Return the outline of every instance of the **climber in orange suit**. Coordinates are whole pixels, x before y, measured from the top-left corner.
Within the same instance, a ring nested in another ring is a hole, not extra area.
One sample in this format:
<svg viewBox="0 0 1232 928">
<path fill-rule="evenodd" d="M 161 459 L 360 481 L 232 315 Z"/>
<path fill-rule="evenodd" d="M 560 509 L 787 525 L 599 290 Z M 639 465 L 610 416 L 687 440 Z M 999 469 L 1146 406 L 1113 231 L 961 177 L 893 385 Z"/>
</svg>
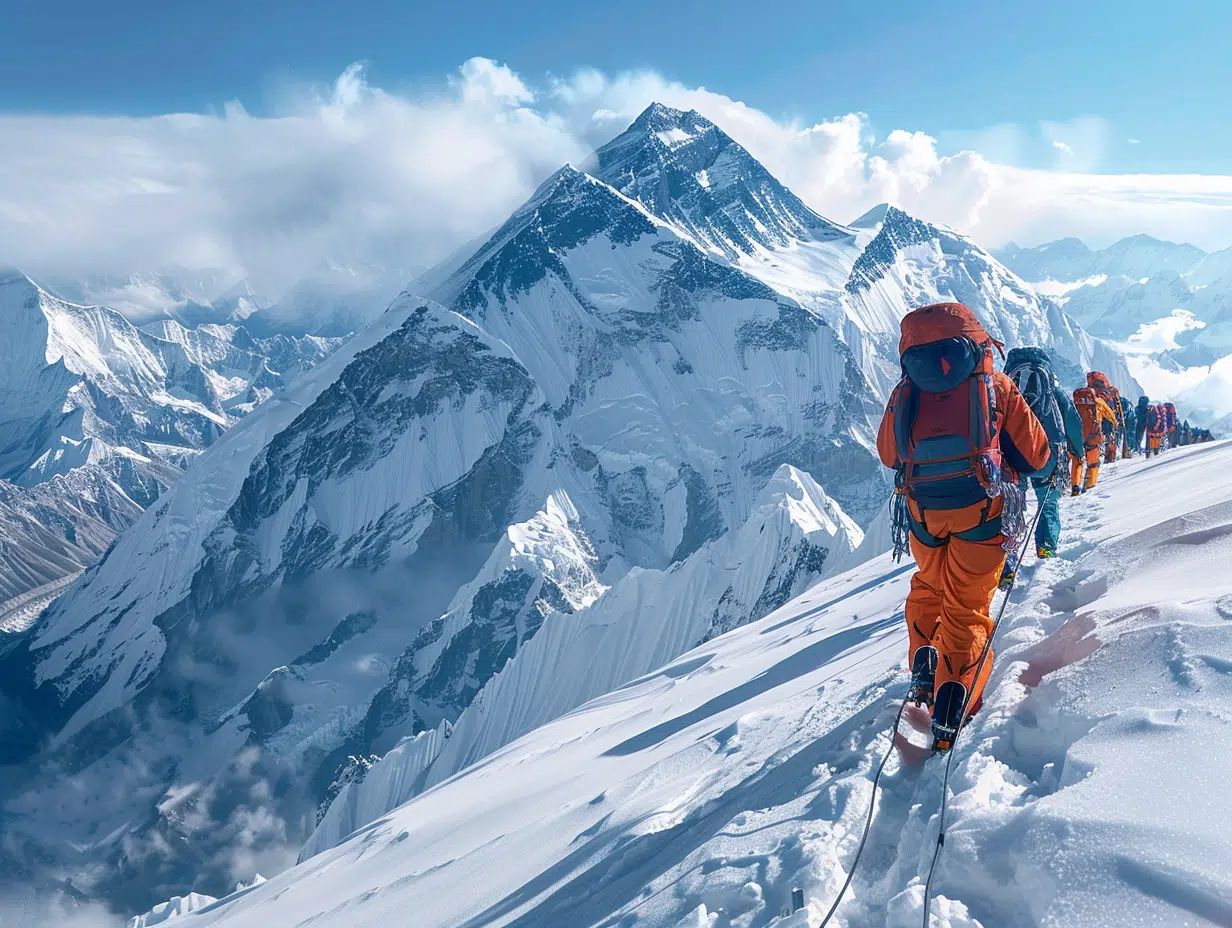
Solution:
<svg viewBox="0 0 1232 928">
<path fill-rule="evenodd" d="M 905 497 L 911 551 L 917 565 L 905 606 L 915 702 L 933 704 L 934 746 L 947 744 L 965 719 L 956 707 L 965 701 L 968 716 L 979 708 L 981 694 L 993 666 L 991 648 L 976 679 L 976 671 L 993 626 L 990 609 L 1006 557 L 1000 519 L 1004 500 L 990 474 L 994 468 L 1001 484 L 1017 484 L 1019 476 L 1031 476 L 1052 464 L 1048 436 L 1013 381 L 992 365 L 995 343 L 968 307 L 949 302 L 915 310 L 902 320 L 900 350 L 904 375 L 885 410 L 877 438 L 881 463 L 896 470 L 898 491 Z"/>
<path fill-rule="evenodd" d="M 1115 428 L 1117 419 L 1111 407 L 1090 386 L 1074 390 L 1073 399 L 1083 424 L 1084 458 L 1071 455 L 1071 475 L 1072 495 L 1076 496 L 1094 487 L 1098 478 L 1106 432 L 1109 428 Z M 1086 468 L 1085 479 L 1083 475 L 1084 462 Z"/>
</svg>

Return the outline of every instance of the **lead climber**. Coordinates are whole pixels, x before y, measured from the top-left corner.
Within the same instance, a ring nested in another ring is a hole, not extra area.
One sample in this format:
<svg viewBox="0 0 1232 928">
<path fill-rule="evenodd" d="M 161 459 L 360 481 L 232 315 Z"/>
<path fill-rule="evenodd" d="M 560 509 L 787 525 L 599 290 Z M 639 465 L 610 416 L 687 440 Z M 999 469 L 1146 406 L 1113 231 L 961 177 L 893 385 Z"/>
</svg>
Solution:
<svg viewBox="0 0 1232 928">
<path fill-rule="evenodd" d="M 878 452 L 883 465 L 896 470 L 896 505 L 909 531 L 909 546 L 917 565 L 905 606 L 914 700 L 931 705 L 934 749 L 947 751 L 960 727 L 979 707 L 992 664 L 990 607 L 1005 565 L 1007 536 L 1022 530 L 1023 499 L 1018 477 L 1038 475 L 1052 464 L 1048 436 L 1012 380 L 993 366 L 993 349 L 1001 350 L 966 305 L 945 302 L 916 309 L 902 318 L 899 348 L 903 376 L 890 398 L 878 432 Z"/>
</svg>

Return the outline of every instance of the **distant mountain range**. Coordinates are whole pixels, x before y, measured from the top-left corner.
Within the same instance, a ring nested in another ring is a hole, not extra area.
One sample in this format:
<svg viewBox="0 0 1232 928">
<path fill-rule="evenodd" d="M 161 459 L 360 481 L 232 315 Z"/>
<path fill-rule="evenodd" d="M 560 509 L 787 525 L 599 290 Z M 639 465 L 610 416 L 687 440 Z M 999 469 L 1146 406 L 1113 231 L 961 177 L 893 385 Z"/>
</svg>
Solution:
<svg viewBox="0 0 1232 928">
<path fill-rule="evenodd" d="M 0 666 L 0 762 L 12 770 L 2 870 L 48 887 L 65 870 L 83 874 L 74 890 L 140 912 L 173 890 L 217 894 L 234 882 L 232 844 L 277 857 L 306 840 L 309 854 L 528 730 L 661 665 L 701 642 L 768 613 L 820 578 L 878 552 L 886 541 L 887 477 L 873 453 L 875 423 L 898 371 L 898 322 L 912 306 L 947 298 L 967 302 L 999 341 L 1047 347 L 1069 385 L 1094 366 L 1134 390 L 1125 358 L 969 238 L 885 206 L 844 227 L 811 210 L 704 116 L 655 104 L 597 154 L 593 174 L 564 165 L 475 250 L 418 279 L 366 328 L 232 425 L 231 410 L 252 382 L 208 365 L 142 361 L 152 372 L 132 398 L 178 450 L 192 427 L 207 450 L 32 627 L 9 639 Z M 147 337 L 192 358 L 205 350 L 164 319 L 160 335 L 137 331 L 120 357 L 131 371 Z M 13 284 L 31 318 L 76 314 L 22 278 Z M 34 411 L 12 430 L 34 461 L 59 439 L 32 440 Z"/>
<path fill-rule="evenodd" d="M 100 275 L 79 279 L 52 278 L 45 282 L 44 289 L 69 303 L 107 306 L 137 325 L 169 320 L 189 328 L 207 324 L 242 324 L 253 336 L 268 337 L 276 335 L 346 337 L 363 327 L 384 311 L 408 282 L 425 271 L 423 267 L 385 268 L 362 262 L 344 263 L 326 260 L 316 272 L 306 276 L 275 298 L 263 292 L 246 279 L 234 280 L 222 272 L 178 271 L 116 275 Z"/>
<path fill-rule="evenodd" d="M 55 297 L 21 273 L 0 271 L 0 458 L 0 623 L 11 629 L 32 617 L 64 583 L 102 555 L 116 535 L 172 485 L 186 466 L 238 419 L 330 353 L 340 341 L 312 336 L 254 338 L 241 326 L 202 324 L 190 328 L 168 319 L 138 328 L 120 313 L 106 307 L 77 305 Z"/>
<path fill-rule="evenodd" d="M 1161 353 L 1161 361 L 1172 369 L 1212 364 L 1232 351 L 1232 248 L 1208 254 L 1191 245 L 1161 241 L 1146 235 L 1134 235 L 1101 250 L 1092 250 L 1073 237 L 1027 249 L 1010 244 L 995 254 L 1007 266 L 1064 305 L 1066 312 L 1094 335 L 1123 342 L 1144 326 L 1168 316 L 1173 310 L 1186 310 L 1201 324 L 1178 334 L 1178 348 Z"/>
<path fill-rule="evenodd" d="M 1138 279 L 1166 271 L 1190 275 L 1206 264 L 1204 275 L 1221 276 L 1232 268 L 1232 249 L 1210 255 L 1192 245 L 1159 240 L 1144 234 L 1123 238 L 1105 249 L 1092 250 L 1077 238 L 1067 238 L 1030 248 L 1021 248 L 1013 243 L 995 251 L 995 256 L 1018 275 L 1029 281 L 1081 282 L 1100 276 L 1113 277 L 1122 276 Z"/>
</svg>

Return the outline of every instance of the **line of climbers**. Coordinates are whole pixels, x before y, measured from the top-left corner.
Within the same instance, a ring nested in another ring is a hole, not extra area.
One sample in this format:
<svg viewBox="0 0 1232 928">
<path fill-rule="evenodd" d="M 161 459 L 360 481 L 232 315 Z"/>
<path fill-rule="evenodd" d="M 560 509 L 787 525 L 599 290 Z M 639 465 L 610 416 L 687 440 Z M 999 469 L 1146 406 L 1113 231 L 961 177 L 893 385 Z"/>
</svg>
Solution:
<svg viewBox="0 0 1232 928">
<path fill-rule="evenodd" d="M 893 533 L 896 558 L 909 548 L 917 566 L 905 605 L 914 703 L 931 706 L 934 749 L 947 751 L 962 724 L 979 710 L 993 661 L 991 604 L 997 589 L 1012 585 L 1018 541 L 1026 532 L 1026 493 L 1032 489 L 1038 502 L 1034 541 L 1039 558 L 1055 557 L 1061 529 L 1059 501 L 1067 485 L 1075 496 L 1096 485 L 1101 464 L 1135 454 L 1146 438 L 1148 457 L 1171 445 L 1210 440 L 1211 432 L 1178 423 L 1174 405 L 1153 405 L 1143 396 L 1134 408 L 1101 372 L 1089 372 L 1086 385 L 1068 393 L 1061 385 L 1043 348 L 1011 349 L 1002 372 L 994 367 L 994 350 L 1004 355 L 1003 346 L 989 335 L 970 309 L 960 303 L 942 303 L 918 308 L 902 318 L 899 348 L 902 376 L 887 405 L 877 436 L 880 461 L 895 472 Z"/>
</svg>

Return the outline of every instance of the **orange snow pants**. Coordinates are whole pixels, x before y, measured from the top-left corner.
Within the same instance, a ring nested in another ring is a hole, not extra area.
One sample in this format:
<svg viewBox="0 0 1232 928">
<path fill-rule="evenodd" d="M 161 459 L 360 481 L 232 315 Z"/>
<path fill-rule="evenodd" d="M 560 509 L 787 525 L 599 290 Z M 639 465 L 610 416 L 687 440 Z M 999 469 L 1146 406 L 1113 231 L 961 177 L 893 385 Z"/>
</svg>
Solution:
<svg viewBox="0 0 1232 928">
<path fill-rule="evenodd" d="M 1085 479 L 1079 479 L 1083 477 L 1083 469 L 1084 459 L 1071 455 L 1071 484 L 1076 487 L 1081 485 L 1086 489 L 1091 489 L 1096 485 L 1101 463 L 1101 447 L 1097 445 L 1092 448 L 1087 448 L 1085 452 L 1085 462 L 1086 468 Z"/>
<path fill-rule="evenodd" d="M 1113 439 L 1109 440 L 1105 446 L 1104 455 L 1104 463 L 1111 463 L 1117 461 L 1117 454 L 1120 443 L 1120 439 L 1119 435 L 1114 435 Z"/>
<path fill-rule="evenodd" d="M 953 679 L 964 684 L 971 694 L 969 706 L 976 706 L 993 667 L 993 652 L 990 648 L 978 681 L 975 677 L 976 668 L 993 626 L 990 609 L 1006 557 L 1003 534 L 986 541 L 968 541 L 952 535 L 979 526 L 987 504 L 979 503 L 960 510 L 926 510 L 923 521 L 928 533 L 943 543 L 934 548 L 911 534 L 910 547 L 918 569 L 913 576 L 904 608 L 910 639 L 909 664 L 920 645 L 931 644 L 937 647 L 939 658 L 935 687 Z M 1000 511 L 999 499 L 989 515 L 994 518 Z M 913 517 L 919 515 L 912 502 Z"/>
</svg>

